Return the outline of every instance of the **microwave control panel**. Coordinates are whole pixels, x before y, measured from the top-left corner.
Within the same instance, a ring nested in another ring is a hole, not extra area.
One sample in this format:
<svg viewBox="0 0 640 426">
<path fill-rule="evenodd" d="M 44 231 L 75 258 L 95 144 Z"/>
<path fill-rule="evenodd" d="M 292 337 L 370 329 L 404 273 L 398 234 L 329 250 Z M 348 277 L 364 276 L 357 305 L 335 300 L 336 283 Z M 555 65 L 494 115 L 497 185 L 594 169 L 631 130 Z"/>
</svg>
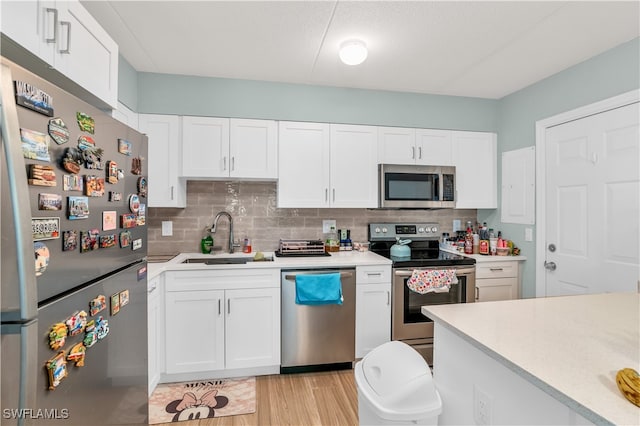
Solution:
<svg viewBox="0 0 640 426">
<path fill-rule="evenodd" d="M 454 174 L 443 174 L 442 179 L 443 177 L 443 188 L 442 201 L 455 201 L 454 196 L 455 189 L 454 180 Z"/>
</svg>

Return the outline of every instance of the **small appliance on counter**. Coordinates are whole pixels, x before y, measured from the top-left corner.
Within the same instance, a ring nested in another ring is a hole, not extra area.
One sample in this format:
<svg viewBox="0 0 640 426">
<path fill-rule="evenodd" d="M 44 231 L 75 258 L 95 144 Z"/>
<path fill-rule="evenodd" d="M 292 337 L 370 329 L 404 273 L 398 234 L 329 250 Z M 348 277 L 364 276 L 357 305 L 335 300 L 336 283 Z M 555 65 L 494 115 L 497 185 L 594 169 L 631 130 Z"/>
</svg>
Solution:
<svg viewBox="0 0 640 426">
<path fill-rule="evenodd" d="M 275 254 L 278 257 L 293 257 L 316 256 L 330 256 L 330 254 L 325 251 L 325 243 L 320 240 L 294 240 L 280 239 L 279 243 L 279 247 Z"/>
</svg>

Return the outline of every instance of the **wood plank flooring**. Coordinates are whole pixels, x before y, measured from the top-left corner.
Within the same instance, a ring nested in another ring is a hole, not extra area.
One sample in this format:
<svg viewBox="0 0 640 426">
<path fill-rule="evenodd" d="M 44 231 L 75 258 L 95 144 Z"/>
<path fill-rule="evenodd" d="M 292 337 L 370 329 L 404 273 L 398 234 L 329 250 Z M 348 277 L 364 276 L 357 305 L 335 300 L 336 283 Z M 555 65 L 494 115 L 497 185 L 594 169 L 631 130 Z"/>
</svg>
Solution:
<svg viewBox="0 0 640 426">
<path fill-rule="evenodd" d="M 230 426 L 269 425 L 288 426 L 327 425 L 358 425 L 358 414 L 357 393 L 353 370 L 329 371 L 328 372 L 258 376 L 256 380 L 256 412 L 251 414 L 181 422 L 177 423 L 166 423 L 163 425 L 190 426 Z"/>
</svg>

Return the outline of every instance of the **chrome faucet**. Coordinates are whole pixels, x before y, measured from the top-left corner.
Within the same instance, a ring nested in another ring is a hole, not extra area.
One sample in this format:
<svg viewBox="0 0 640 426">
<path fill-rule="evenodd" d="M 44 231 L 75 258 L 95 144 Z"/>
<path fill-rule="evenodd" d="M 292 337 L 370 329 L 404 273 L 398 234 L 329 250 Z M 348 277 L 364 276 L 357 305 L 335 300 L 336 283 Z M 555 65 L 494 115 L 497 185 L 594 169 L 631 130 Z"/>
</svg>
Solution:
<svg viewBox="0 0 640 426">
<path fill-rule="evenodd" d="M 233 221 L 232 217 L 229 213 L 225 211 L 221 211 L 215 216 L 213 224 L 210 230 L 211 233 L 215 234 L 217 226 L 218 221 L 221 216 L 227 216 L 229 223 L 229 231 L 228 252 L 233 253 L 235 247 L 239 247 L 239 245 L 234 243 L 233 225 Z"/>
</svg>

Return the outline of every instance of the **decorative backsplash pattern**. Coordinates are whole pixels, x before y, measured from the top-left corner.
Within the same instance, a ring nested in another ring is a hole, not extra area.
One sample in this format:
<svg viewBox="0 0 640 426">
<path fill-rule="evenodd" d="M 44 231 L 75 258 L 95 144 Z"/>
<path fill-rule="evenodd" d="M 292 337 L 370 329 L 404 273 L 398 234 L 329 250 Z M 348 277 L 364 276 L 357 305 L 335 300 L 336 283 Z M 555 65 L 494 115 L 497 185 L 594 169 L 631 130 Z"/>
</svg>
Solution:
<svg viewBox="0 0 640 426">
<path fill-rule="evenodd" d="M 460 219 L 463 225 L 469 220 L 476 222 L 477 213 L 476 209 L 406 210 L 351 209 L 285 209 L 276 207 L 276 182 L 232 182 L 188 181 L 187 186 L 187 207 L 183 209 L 175 208 L 148 208 L 147 216 L 148 230 L 148 255 L 165 255 L 183 252 L 199 252 L 204 230 L 212 226 L 214 216 L 224 209 L 234 217 L 234 237 L 240 241 L 246 237 L 251 238 L 253 251 L 273 251 L 277 249 L 279 239 L 299 238 L 304 239 L 322 238 L 322 219 L 335 219 L 338 229 L 350 228 L 352 241 L 367 241 L 367 224 L 371 222 L 382 222 L 423 221 L 440 223 L 441 232 L 452 232 L 452 219 Z M 220 218 L 214 240 L 214 252 L 219 253 L 227 248 L 229 226 L 225 218 Z M 173 221 L 173 236 L 161 236 L 161 221 Z"/>
</svg>

